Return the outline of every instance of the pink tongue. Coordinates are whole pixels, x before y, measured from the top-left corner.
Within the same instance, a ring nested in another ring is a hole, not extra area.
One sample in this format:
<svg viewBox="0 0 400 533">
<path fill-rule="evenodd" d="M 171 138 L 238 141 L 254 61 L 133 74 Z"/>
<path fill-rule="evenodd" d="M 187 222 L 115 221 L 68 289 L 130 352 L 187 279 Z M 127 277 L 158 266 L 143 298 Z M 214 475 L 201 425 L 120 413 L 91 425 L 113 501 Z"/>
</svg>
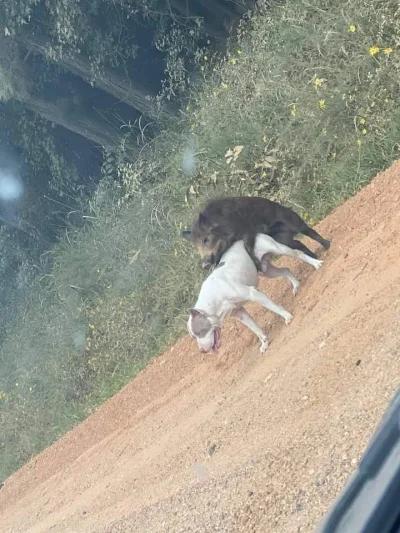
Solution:
<svg viewBox="0 0 400 533">
<path fill-rule="evenodd" d="M 216 352 L 220 349 L 221 345 L 221 332 L 219 328 L 218 328 L 214 330 L 214 340 L 213 351 Z"/>
</svg>

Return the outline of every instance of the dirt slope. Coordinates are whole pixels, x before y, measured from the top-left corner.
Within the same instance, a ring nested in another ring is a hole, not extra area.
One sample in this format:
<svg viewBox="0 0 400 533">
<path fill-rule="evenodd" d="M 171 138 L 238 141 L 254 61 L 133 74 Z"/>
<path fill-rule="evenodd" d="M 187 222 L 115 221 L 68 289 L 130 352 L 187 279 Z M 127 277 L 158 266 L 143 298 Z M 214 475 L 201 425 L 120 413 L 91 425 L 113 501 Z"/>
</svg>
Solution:
<svg viewBox="0 0 400 533">
<path fill-rule="evenodd" d="M 7 480 L 0 494 L 1 532 L 91 532 L 106 533 L 139 532 L 243 532 L 282 533 L 312 532 L 354 468 L 400 380 L 400 161 L 340 208 L 319 225 L 319 231 L 332 240 L 331 250 L 324 254 L 325 263 L 320 272 L 298 262 L 286 260 L 303 284 L 295 299 L 286 280 L 270 280 L 262 287 L 273 299 L 295 313 L 291 326 L 257 306 L 248 306 L 257 320 L 264 326 L 272 342 L 264 357 L 259 355 L 256 337 L 234 321 L 227 322 L 223 331 L 223 348 L 218 356 L 201 356 L 191 340 L 186 337 L 93 415 Z"/>
</svg>

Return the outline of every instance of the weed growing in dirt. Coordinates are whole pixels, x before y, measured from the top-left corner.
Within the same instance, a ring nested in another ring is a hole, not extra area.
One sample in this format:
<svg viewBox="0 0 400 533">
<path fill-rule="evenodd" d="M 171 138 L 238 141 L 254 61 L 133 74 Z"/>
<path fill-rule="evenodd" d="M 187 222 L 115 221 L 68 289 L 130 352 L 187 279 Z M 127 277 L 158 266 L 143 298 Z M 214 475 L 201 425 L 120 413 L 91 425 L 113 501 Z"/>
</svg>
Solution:
<svg viewBox="0 0 400 533">
<path fill-rule="evenodd" d="M 182 333 L 185 320 L 185 308 L 193 303 L 202 275 L 194 251 L 180 236 L 181 228 L 190 223 L 199 204 L 216 193 L 265 195 L 294 207 L 311 225 L 354 193 L 398 156 L 400 132 L 400 111 L 396 103 L 400 80 L 400 12 L 397 1 L 338 0 L 333 7 L 330 1 L 313 0 L 306 3 L 292 0 L 281 6 L 263 1 L 250 19 L 241 26 L 224 59 L 199 53 L 199 71 L 204 79 L 201 87 L 190 93 L 182 116 L 142 150 L 140 158 L 132 164 L 116 167 L 117 183 L 104 180 L 92 202 L 85 229 L 70 231 L 52 255 L 53 264 L 50 274 L 36 284 L 1 348 L 0 405 L 0 452 L 3 458 L 0 477 L 4 477 L 39 450 L 49 444 L 132 378 L 149 361 Z"/>
</svg>

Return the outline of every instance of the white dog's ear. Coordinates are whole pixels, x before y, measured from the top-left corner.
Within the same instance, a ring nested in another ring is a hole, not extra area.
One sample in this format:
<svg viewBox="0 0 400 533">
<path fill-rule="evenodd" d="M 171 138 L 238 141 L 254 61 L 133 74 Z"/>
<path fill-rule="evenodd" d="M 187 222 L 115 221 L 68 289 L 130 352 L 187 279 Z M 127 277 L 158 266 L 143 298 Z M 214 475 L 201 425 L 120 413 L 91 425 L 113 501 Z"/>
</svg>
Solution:
<svg viewBox="0 0 400 533">
<path fill-rule="evenodd" d="M 187 310 L 188 314 L 192 316 L 192 318 L 195 318 L 197 316 L 204 316 L 205 314 L 201 311 L 194 308 L 190 308 L 188 309 Z"/>
<path fill-rule="evenodd" d="M 200 310 L 193 308 L 187 310 L 191 317 L 191 321 L 189 318 L 188 327 L 189 333 L 193 336 L 197 338 L 201 338 L 208 334 L 212 328 L 212 325 L 210 321 L 207 316 L 207 314 Z M 189 323 L 191 323 L 191 328 L 189 328 Z"/>
<path fill-rule="evenodd" d="M 193 240 L 192 231 L 190 230 L 184 230 L 181 232 L 181 236 L 187 240 L 191 241 Z"/>
</svg>

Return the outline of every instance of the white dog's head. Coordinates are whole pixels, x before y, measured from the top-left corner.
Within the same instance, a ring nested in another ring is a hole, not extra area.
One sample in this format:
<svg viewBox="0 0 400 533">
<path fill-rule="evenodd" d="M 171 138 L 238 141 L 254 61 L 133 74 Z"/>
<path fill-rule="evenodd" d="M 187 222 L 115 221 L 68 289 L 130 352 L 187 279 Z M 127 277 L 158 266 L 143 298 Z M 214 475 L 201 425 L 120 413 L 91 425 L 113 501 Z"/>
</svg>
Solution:
<svg viewBox="0 0 400 533">
<path fill-rule="evenodd" d="M 188 330 L 191 336 L 196 339 L 201 352 L 207 353 L 211 350 L 217 352 L 221 345 L 221 323 L 218 317 L 214 315 L 208 315 L 203 311 L 195 309 L 188 309 L 189 317 L 187 325 Z"/>
</svg>

